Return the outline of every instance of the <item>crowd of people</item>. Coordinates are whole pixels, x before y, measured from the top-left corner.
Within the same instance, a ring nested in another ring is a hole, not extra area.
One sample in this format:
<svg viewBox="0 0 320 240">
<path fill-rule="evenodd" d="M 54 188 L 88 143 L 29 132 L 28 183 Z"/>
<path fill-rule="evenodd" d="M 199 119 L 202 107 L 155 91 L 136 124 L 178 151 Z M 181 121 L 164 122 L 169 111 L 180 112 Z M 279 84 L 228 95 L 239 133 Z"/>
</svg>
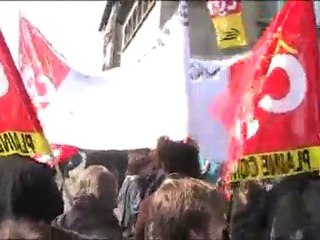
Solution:
<svg viewBox="0 0 320 240">
<path fill-rule="evenodd" d="M 91 160 L 104 155 L 87 155 L 86 164 L 76 164 L 64 174 L 65 182 L 57 180 L 57 170 L 48 166 L 20 156 L 10 156 L 0 161 L 0 239 L 86 239 L 127 240 L 131 239 L 142 240 L 152 239 L 169 240 L 280 240 L 284 239 L 305 240 L 320 239 L 320 216 L 317 211 L 317 201 L 320 196 L 320 181 L 317 173 L 299 175 L 268 182 L 261 181 L 241 183 L 237 185 L 231 199 L 227 199 L 221 189 L 206 180 L 206 171 L 201 171 L 199 160 L 199 150 L 196 143 L 190 139 L 185 141 L 174 141 L 163 137 L 158 140 L 156 149 L 142 149 L 127 152 L 126 172 L 122 173 L 120 168 L 106 160 Z M 114 163 L 122 162 L 114 158 Z"/>
</svg>

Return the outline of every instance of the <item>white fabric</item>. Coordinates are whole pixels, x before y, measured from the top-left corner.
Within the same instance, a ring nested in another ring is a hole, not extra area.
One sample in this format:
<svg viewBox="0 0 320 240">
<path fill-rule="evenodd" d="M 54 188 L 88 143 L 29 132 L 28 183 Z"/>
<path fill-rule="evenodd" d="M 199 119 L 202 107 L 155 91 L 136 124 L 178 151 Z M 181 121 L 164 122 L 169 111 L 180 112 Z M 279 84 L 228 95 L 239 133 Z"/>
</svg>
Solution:
<svg viewBox="0 0 320 240">
<path fill-rule="evenodd" d="M 190 135 L 198 140 L 202 156 L 219 161 L 226 159 L 227 134 L 223 127 L 220 123 L 209 116 L 208 109 L 214 98 L 225 88 L 228 77 L 229 66 L 238 59 L 238 56 L 225 60 L 215 61 L 207 61 L 190 58 L 188 18 L 186 3 L 182 1 L 177 12 L 164 26 L 155 46 L 139 59 L 133 67 L 122 67 L 109 70 L 100 76 L 87 76 L 73 69 L 69 73 L 56 93 L 50 95 L 50 105 L 43 111 L 38 113 L 48 139 L 50 143 L 71 145 L 86 149 L 100 150 L 117 149 L 129 149 L 145 147 L 154 147 L 157 138 L 162 135 L 167 135 L 176 140 L 180 140 Z"/>
<path fill-rule="evenodd" d="M 230 59 L 217 61 L 207 61 L 195 59 L 191 59 L 190 62 L 188 85 L 189 127 L 190 135 L 196 139 L 199 143 L 202 157 L 203 156 L 220 162 L 225 160 L 227 156 L 228 135 L 225 129 L 221 123 L 210 116 L 208 110 L 214 99 L 218 95 L 223 91 L 227 84 L 229 73 L 229 66 L 243 56 L 236 56 Z"/>
<path fill-rule="evenodd" d="M 158 137 L 162 135 L 169 135 L 172 139 L 179 140 L 187 137 L 187 97 L 185 88 L 186 80 L 186 53 L 184 40 L 188 39 L 188 29 L 176 14 L 167 24 L 171 32 L 171 38 L 167 38 L 164 46 L 155 50 L 133 68 L 117 68 L 106 72 L 104 76 L 96 77 L 87 77 L 72 69 L 52 98 L 49 105 L 43 112 L 39 112 L 39 118 L 43 125 L 45 133 L 50 143 L 74 145 L 82 148 L 99 150 L 112 149 L 126 149 L 148 147 L 154 147 Z"/>
</svg>

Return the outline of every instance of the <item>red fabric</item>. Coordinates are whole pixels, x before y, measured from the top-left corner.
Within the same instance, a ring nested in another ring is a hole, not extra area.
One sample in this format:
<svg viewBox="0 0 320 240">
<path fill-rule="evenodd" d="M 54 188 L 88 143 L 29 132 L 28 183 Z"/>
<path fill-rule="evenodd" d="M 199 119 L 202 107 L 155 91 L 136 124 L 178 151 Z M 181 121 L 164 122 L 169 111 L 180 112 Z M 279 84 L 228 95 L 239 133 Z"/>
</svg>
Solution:
<svg viewBox="0 0 320 240">
<path fill-rule="evenodd" d="M 213 18 L 221 15 L 222 11 L 223 12 L 227 15 L 229 15 L 242 12 L 241 11 L 241 0 L 222 0 L 218 1 L 214 0 L 207 0 L 207 5 L 210 12 L 210 17 Z"/>
<path fill-rule="evenodd" d="M 49 157 L 48 160 L 50 161 L 45 160 L 45 164 L 46 163 L 52 167 L 58 164 L 59 164 L 63 163 L 79 153 L 79 151 L 77 147 L 65 145 L 61 145 L 51 144 L 50 147 L 52 151 L 53 158 L 49 160 Z M 38 156 L 34 156 L 34 159 L 39 162 L 44 162 L 41 155 L 36 155 Z M 57 153 L 58 151 L 58 155 Z"/>
<path fill-rule="evenodd" d="M 1 76 L 0 83 L 0 89 L 5 88 L 4 86 L 8 83 L 8 89 L 6 93 L 1 90 L 0 103 L 1 112 L 0 117 L 0 133 L 8 131 L 35 132 L 42 132 L 41 126 L 38 120 L 29 97 L 24 86 L 20 75 L 15 65 L 3 35 L 0 30 L 0 67 L 3 67 L 4 75 L 5 76 Z"/>
<path fill-rule="evenodd" d="M 46 76 L 51 82 L 56 89 L 58 88 L 67 75 L 70 70 L 70 68 L 62 61 L 60 56 L 56 53 L 49 42 L 45 38 L 38 29 L 31 24 L 25 17 L 20 17 L 19 32 L 20 30 L 19 51 L 20 71 L 23 72 L 25 68 L 32 69 L 34 76 L 24 80 L 27 87 L 30 88 L 34 86 L 39 96 L 45 96 L 47 93 L 47 89 L 46 85 L 42 83 L 39 77 L 42 75 Z M 46 102 L 41 104 L 41 108 L 45 108 L 50 103 Z"/>
<path fill-rule="evenodd" d="M 52 151 L 58 150 L 59 151 L 59 155 L 54 158 L 52 162 L 51 161 L 52 166 L 62 163 L 68 160 L 72 157 L 78 154 L 78 148 L 74 147 L 75 146 L 59 145 L 50 145 Z"/>
<path fill-rule="evenodd" d="M 317 43 L 317 35 L 312 1 L 287 1 L 281 11 L 275 17 L 248 57 L 232 66 L 230 70 L 230 80 L 227 88 L 213 103 L 210 110 L 212 115 L 220 120 L 230 132 L 229 157 L 228 166 L 244 155 L 294 149 L 304 147 L 319 145 L 319 76 L 319 51 Z M 305 94 L 301 104 L 292 110 L 280 113 L 273 113 L 265 110 L 258 106 L 259 101 L 268 94 L 275 99 L 284 98 L 292 87 L 289 82 L 288 73 L 281 68 L 276 68 L 267 76 L 271 61 L 273 56 L 287 54 L 295 57 L 304 70 L 307 81 Z M 246 130 L 248 126 L 246 119 L 256 120 L 259 124 L 258 130 L 254 136 L 248 139 Z M 291 47 L 298 51 L 293 53 L 281 45 L 277 53 L 275 52 L 280 39 Z M 236 121 L 241 121 L 241 137 L 237 140 L 235 133 Z"/>
<path fill-rule="evenodd" d="M 60 59 L 64 58 L 56 52 L 51 45 L 35 26 L 34 26 L 24 17 L 20 17 L 20 24 L 19 28 L 20 32 L 19 51 L 20 70 L 22 73 L 26 70 L 30 70 L 34 73 L 34 77 L 26 77 L 25 82 L 26 86 L 29 88 L 35 87 L 36 90 L 35 97 L 46 96 L 48 93 L 46 85 L 41 82 L 40 76 L 46 76 L 53 85 L 56 90 L 58 89 L 60 85 L 66 77 L 70 70 L 69 66 Z M 78 148 L 71 146 L 50 144 L 52 151 L 59 150 L 60 154 L 54 157 L 53 161 L 49 162 L 51 165 L 63 162 L 78 153 Z M 50 102 L 41 102 L 41 104 L 37 104 L 37 111 L 45 110 Z M 39 159 L 40 156 L 36 156 L 35 159 Z"/>
</svg>

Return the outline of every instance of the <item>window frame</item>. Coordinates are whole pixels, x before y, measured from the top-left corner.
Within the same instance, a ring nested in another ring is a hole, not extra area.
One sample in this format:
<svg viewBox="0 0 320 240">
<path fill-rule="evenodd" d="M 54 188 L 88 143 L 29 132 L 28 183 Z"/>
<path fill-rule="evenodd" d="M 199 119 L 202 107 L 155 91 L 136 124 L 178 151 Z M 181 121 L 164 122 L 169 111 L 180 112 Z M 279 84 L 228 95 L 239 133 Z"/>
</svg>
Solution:
<svg viewBox="0 0 320 240">
<path fill-rule="evenodd" d="M 156 4 L 156 0 L 139 0 L 135 1 L 122 26 L 122 48 L 121 46 L 122 52 L 129 46 L 129 45 L 137 32 L 143 23 L 146 19 L 148 15 Z"/>
</svg>

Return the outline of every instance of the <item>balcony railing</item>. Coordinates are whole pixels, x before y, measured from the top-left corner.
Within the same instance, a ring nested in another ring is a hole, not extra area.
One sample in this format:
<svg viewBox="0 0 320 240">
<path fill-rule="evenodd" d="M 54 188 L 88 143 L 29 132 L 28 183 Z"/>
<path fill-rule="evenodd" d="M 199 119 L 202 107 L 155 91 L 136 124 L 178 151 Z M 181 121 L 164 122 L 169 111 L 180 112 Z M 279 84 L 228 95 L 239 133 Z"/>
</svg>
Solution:
<svg viewBox="0 0 320 240">
<path fill-rule="evenodd" d="M 123 25 L 122 34 L 122 51 L 124 51 L 127 47 L 146 18 L 154 6 L 156 2 L 155 0 L 138 0 L 140 1 L 135 1 L 135 2 L 126 19 Z"/>
</svg>

